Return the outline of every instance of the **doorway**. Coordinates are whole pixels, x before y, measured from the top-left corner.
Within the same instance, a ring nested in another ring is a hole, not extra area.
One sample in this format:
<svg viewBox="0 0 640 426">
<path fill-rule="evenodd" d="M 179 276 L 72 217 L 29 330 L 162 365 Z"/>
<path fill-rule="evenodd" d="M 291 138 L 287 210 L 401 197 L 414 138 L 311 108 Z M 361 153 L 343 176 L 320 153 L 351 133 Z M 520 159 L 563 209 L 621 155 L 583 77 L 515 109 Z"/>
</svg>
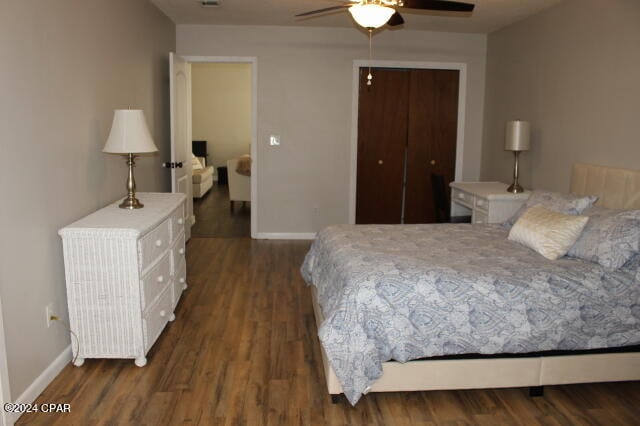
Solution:
<svg viewBox="0 0 640 426">
<path fill-rule="evenodd" d="M 362 73 L 361 69 L 368 71 L 369 61 L 354 61 L 353 74 L 351 164 L 349 223 L 425 223 L 434 221 L 432 189 L 432 175 L 443 176 L 446 182 L 462 179 L 462 169 L 466 92 L 466 64 L 455 63 L 375 61 L 370 65 L 374 68 L 372 91 L 366 91 L 366 72 Z M 361 98 L 373 108 L 362 109 Z M 362 149 L 362 143 L 366 138 L 368 149 Z M 421 96 L 431 96 L 430 100 L 426 103 Z M 380 206 L 390 207 L 383 211 Z M 411 120 L 410 115 L 419 118 Z"/>
<path fill-rule="evenodd" d="M 194 210 L 195 222 L 192 229 L 193 237 L 213 237 L 220 238 L 255 237 L 257 218 L 257 151 L 256 147 L 257 131 L 257 58 L 231 57 L 183 57 L 191 66 L 191 108 L 193 152 L 202 166 L 203 170 L 194 170 Z"/>
</svg>

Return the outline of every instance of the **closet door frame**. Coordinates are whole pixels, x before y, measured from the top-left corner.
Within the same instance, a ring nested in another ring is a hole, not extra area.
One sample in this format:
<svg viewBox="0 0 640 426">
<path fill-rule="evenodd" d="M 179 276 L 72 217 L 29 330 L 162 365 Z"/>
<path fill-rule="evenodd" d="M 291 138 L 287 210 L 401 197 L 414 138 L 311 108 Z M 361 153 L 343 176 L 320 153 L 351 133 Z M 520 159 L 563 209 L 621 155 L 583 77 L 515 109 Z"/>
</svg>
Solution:
<svg viewBox="0 0 640 426">
<path fill-rule="evenodd" d="M 349 216 L 349 224 L 355 224 L 356 214 L 357 163 L 358 145 L 358 117 L 359 95 L 359 71 L 361 67 L 384 68 L 450 70 L 459 71 L 458 114 L 456 145 L 455 181 L 460 181 L 462 177 L 465 115 L 466 101 L 467 63 L 447 62 L 423 62 L 375 60 L 371 62 L 367 60 L 354 60 L 352 74 L 353 78 L 352 85 L 352 110 L 350 156 Z M 372 78 L 375 85 L 375 71 Z"/>
</svg>

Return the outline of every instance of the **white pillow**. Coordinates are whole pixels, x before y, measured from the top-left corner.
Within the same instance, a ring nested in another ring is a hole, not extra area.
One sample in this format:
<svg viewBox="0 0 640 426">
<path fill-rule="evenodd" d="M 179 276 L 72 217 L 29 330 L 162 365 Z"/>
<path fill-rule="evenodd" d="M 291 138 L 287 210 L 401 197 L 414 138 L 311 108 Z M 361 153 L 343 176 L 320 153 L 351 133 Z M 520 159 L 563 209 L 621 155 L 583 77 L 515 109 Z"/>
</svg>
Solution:
<svg viewBox="0 0 640 426">
<path fill-rule="evenodd" d="M 540 205 L 536 205 L 525 211 L 511 228 L 508 239 L 522 244 L 534 250 L 549 260 L 555 260 L 565 255 L 581 234 L 589 218 L 585 216 L 568 215 L 552 211 Z"/>
<path fill-rule="evenodd" d="M 574 215 L 582 214 L 583 211 L 594 204 L 598 198 L 597 196 L 580 196 L 573 194 L 534 190 L 529 198 L 513 216 L 505 222 L 505 226 L 510 228 L 527 209 L 539 204 L 550 210 L 560 213 Z"/>
<path fill-rule="evenodd" d="M 192 153 L 191 155 L 192 165 L 192 169 L 195 170 L 199 170 L 203 169 L 203 166 L 198 158 Z"/>
</svg>

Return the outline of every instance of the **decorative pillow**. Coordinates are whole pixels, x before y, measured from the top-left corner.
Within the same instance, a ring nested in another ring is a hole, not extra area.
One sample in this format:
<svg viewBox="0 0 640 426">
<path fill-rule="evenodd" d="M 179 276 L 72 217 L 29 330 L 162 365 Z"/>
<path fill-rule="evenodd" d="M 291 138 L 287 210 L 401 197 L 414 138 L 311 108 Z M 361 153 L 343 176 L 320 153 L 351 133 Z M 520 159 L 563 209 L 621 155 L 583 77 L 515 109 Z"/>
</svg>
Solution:
<svg viewBox="0 0 640 426">
<path fill-rule="evenodd" d="M 200 170 L 204 168 L 199 159 L 192 153 L 191 155 L 192 167 L 193 170 Z"/>
<path fill-rule="evenodd" d="M 534 250 L 548 259 L 555 260 L 565 255 L 581 234 L 589 218 L 584 216 L 569 215 L 555 212 L 537 204 L 524 212 L 511 229 L 508 239 L 522 244 Z"/>
<path fill-rule="evenodd" d="M 592 206 L 597 200 L 598 196 L 578 196 L 573 194 L 565 193 L 542 191 L 537 190 L 532 192 L 531 196 L 523 206 L 509 219 L 503 224 L 510 228 L 526 210 L 536 205 L 540 205 L 554 212 L 571 215 L 576 215 L 580 214 L 586 209 Z"/>
<path fill-rule="evenodd" d="M 582 234 L 569 251 L 567 255 L 585 260 L 596 262 L 605 267 L 615 269 L 620 268 L 636 254 L 640 251 L 640 210 L 616 210 L 597 207 L 593 207 L 584 212 L 590 219 Z"/>
</svg>

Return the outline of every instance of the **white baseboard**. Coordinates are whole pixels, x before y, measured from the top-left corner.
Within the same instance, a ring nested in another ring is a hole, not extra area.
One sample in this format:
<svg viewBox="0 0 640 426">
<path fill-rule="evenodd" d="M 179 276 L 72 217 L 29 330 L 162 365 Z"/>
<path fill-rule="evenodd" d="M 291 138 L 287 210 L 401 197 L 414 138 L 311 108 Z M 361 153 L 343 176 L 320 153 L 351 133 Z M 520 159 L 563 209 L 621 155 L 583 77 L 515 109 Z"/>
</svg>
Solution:
<svg viewBox="0 0 640 426">
<path fill-rule="evenodd" d="M 16 404 L 30 404 L 34 402 L 45 389 L 62 370 L 72 359 L 72 349 L 70 344 L 31 384 L 14 402 Z M 22 413 L 10 413 L 8 417 L 9 425 L 13 425 L 17 421 L 21 414 Z"/>
<path fill-rule="evenodd" d="M 315 231 L 310 233 L 258 233 L 255 235 L 255 239 L 265 239 L 288 240 L 313 240 L 316 235 Z"/>
</svg>

